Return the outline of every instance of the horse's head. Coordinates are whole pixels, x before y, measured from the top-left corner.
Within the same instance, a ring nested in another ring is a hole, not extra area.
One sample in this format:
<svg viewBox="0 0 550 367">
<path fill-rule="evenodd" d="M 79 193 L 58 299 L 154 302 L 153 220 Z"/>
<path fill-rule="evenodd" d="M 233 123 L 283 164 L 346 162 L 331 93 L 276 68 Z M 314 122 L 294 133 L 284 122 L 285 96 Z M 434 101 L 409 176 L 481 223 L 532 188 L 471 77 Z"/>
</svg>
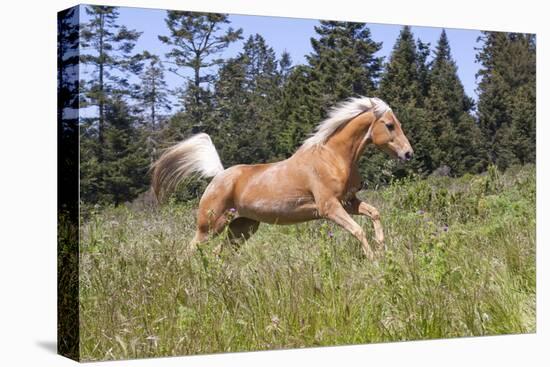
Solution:
<svg viewBox="0 0 550 367">
<path fill-rule="evenodd" d="M 392 110 L 388 109 L 376 120 L 373 122 L 371 134 L 371 141 L 380 149 L 388 153 L 393 157 L 408 161 L 413 157 L 413 150 L 409 142 L 402 129 L 400 122 L 394 114 Z"/>
</svg>

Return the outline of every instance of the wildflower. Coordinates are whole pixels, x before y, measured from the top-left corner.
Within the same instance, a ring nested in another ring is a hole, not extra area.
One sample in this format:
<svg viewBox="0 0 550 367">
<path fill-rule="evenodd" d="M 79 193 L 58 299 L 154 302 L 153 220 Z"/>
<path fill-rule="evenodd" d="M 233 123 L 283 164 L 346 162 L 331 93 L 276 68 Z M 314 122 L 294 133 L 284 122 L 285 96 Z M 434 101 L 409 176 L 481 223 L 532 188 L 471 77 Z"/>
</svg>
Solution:
<svg viewBox="0 0 550 367">
<path fill-rule="evenodd" d="M 276 332 L 281 331 L 281 329 L 279 325 L 280 323 L 280 319 L 275 315 L 271 317 L 271 323 L 266 327 L 266 331 L 271 332 Z"/>
<path fill-rule="evenodd" d="M 442 229 L 444 232 L 448 232 L 449 227 L 447 226 L 449 225 L 444 225 L 442 228 Z"/>
<path fill-rule="evenodd" d="M 422 215 L 426 213 L 425 212 L 424 210 L 418 210 L 417 213 L 418 215 Z"/>
<path fill-rule="evenodd" d="M 328 234 L 329 238 L 333 238 L 334 237 L 334 233 L 331 231 L 329 231 Z"/>
<path fill-rule="evenodd" d="M 228 216 L 227 214 L 228 220 L 229 220 L 233 219 L 236 215 L 237 210 L 234 208 L 230 208 L 228 211 Z"/>
</svg>

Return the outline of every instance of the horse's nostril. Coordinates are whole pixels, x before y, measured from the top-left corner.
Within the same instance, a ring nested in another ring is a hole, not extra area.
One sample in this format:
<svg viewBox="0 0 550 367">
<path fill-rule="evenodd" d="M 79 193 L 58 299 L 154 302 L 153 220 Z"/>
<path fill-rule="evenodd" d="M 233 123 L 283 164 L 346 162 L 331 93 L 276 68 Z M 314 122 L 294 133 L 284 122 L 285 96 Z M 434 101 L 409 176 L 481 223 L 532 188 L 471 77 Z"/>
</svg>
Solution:
<svg viewBox="0 0 550 367">
<path fill-rule="evenodd" d="M 409 151 L 408 150 L 405 154 L 405 158 L 406 160 L 410 160 L 412 157 L 412 153 Z"/>
</svg>

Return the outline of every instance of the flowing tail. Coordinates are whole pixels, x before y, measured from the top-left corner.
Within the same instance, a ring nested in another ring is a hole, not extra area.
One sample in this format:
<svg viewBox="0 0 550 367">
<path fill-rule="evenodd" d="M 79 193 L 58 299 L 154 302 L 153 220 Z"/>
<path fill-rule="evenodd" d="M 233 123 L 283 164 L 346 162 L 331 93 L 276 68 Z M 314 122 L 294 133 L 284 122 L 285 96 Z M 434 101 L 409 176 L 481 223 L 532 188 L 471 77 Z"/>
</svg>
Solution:
<svg viewBox="0 0 550 367">
<path fill-rule="evenodd" d="M 200 133 L 189 138 L 167 149 L 158 160 L 153 163 L 151 167 L 152 171 L 152 188 L 159 202 L 173 191 L 183 179 L 194 174 L 203 177 L 213 177 L 224 170 L 222 163 L 209 135 L 204 133 Z"/>
</svg>

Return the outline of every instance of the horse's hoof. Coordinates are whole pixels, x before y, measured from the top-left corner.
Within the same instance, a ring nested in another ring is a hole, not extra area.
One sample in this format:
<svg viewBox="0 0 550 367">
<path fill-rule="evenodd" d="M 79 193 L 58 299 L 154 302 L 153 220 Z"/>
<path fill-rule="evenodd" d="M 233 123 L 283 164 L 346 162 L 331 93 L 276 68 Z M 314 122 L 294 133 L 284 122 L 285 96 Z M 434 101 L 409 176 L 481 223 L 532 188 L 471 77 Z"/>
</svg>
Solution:
<svg viewBox="0 0 550 367">
<path fill-rule="evenodd" d="M 220 257 L 223 249 L 221 245 L 219 245 L 213 250 L 213 254 L 217 257 Z"/>
<path fill-rule="evenodd" d="M 366 256 L 369 261 L 374 261 L 375 257 L 373 251 L 369 249 L 370 250 L 365 250 L 363 251 L 365 256 Z"/>
<path fill-rule="evenodd" d="M 198 249 L 198 244 L 190 244 L 189 247 L 188 245 L 184 251 L 187 256 L 192 256 Z"/>
</svg>

